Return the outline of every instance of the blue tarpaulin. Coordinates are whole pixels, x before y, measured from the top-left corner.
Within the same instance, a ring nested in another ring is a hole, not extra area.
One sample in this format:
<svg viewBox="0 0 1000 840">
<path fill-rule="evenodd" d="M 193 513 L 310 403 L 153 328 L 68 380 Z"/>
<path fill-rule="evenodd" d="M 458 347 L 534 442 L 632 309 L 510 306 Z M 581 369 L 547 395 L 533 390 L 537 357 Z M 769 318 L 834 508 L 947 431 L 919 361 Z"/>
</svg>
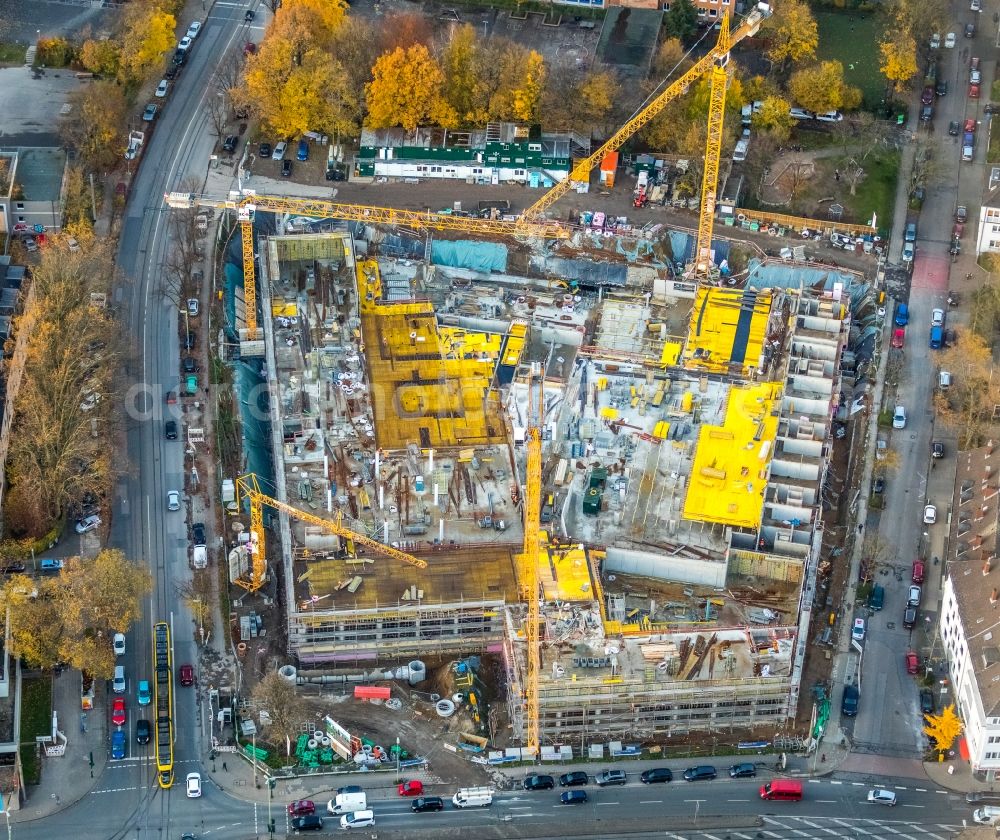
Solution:
<svg viewBox="0 0 1000 840">
<path fill-rule="evenodd" d="M 432 244 L 431 260 L 433 264 L 457 268 L 462 268 L 485 273 L 506 272 L 508 251 L 506 247 L 500 244 L 487 242 L 435 240 Z"/>
</svg>

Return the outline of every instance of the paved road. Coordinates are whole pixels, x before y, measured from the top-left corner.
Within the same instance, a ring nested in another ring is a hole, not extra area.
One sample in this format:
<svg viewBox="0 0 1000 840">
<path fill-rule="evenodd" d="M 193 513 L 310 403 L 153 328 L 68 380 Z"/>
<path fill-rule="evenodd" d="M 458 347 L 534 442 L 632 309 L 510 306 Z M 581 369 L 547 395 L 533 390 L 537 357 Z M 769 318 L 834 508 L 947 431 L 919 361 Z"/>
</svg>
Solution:
<svg viewBox="0 0 1000 840">
<path fill-rule="evenodd" d="M 450 806 L 442 813 L 411 814 L 407 799 L 370 801 L 380 837 L 467 837 L 471 828 L 477 837 L 610 837 L 616 834 L 645 837 L 642 827 L 669 826 L 670 833 L 649 836 L 718 839 L 721 835 L 742 840 L 761 840 L 758 831 L 771 840 L 822 836 L 940 838 L 951 837 L 972 812 L 960 796 L 928 789 L 898 788 L 899 806 L 895 810 L 866 804 L 867 783 L 830 779 L 806 783 L 804 802 L 761 802 L 757 792 L 761 780 L 719 781 L 646 786 L 635 781 L 623 787 L 601 789 L 592 785 L 587 788 L 591 800 L 586 805 L 569 807 L 558 803 L 559 790 L 530 793 L 521 791 L 498 794 L 491 808 L 458 810 Z M 266 808 L 233 801 L 209 785 L 202 799 L 193 802 L 193 821 L 182 823 L 177 818 L 186 800 L 165 796 L 137 797 L 129 812 L 111 810 L 108 804 L 123 793 L 114 787 L 118 770 L 105 773 L 108 785 L 92 794 L 91 801 L 102 805 L 87 816 L 87 836 L 112 838 L 153 836 L 155 824 L 172 826 L 171 838 L 179 829 L 222 840 L 240 840 L 266 831 Z M 31 840 L 59 836 L 60 827 L 79 829 L 80 824 L 67 812 L 45 821 L 17 827 L 17 837 Z M 289 829 L 282 802 L 273 806 L 279 836 Z M 327 817 L 323 833 L 339 832 L 338 819 Z M 451 789 L 439 792 L 447 798 Z"/>
<path fill-rule="evenodd" d="M 171 621 L 174 664 L 197 661 L 192 619 L 178 596 L 178 587 L 189 579 L 186 548 L 188 536 L 185 511 L 167 512 L 167 490 L 186 490 L 183 442 L 164 440 L 165 392 L 177 387 L 179 372 L 178 311 L 163 294 L 160 280 L 170 244 L 169 220 L 161 199 L 164 192 L 192 176 L 203 180 L 214 140 L 207 132 L 203 101 L 211 88 L 206 83 L 224 55 L 237 49 L 250 37 L 242 17 L 249 4 L 219 3 L 208 17 L 147 143 L 144 163 L 135 179 L 121 234 L 118 264 L 125 278 L 113 295 L 134 346 L 128 380 L 134 385 L 125 404 L 130 471 L 114 491 L 110 543 L 149 565 L 154 575 L 154 592 L 144 608 L 144 620 L 129 635 L 125 662 L 129 679 L 130 731 L 128 759 L 110 764 L 97 789 L 75 807 L 45 823 L 46 837 L 58 836 L 53 828 L 63 819 L 100 828 L 96 836 L 164 839 L 182 831 L 207 832 L 208 826 L 240 823 L 243 836 L 255 827 L 252 807 L 241 803 L 236 809 L 244 818 L 233 817 L 234 800 L 208 783 L 201 799 L 187 799 L 184 790 L 184 775 L 198 769 L 207 778 L 211 774 L 197 761 L 205 722 L 196 690 L 176 685 L 175 787 L 167 793 L 158 789 L 152 748 L 135 744 L 133 727 L 140 710 L 134 699 L 137 679 L 152 679 L 151 626 L 159 620 Z M 151 706 L 141 711 L 152 716 Z"/>
<path fill-rule="evenodd" d="M 878 539 L 886 549 L 886 559 L 875 581 L 886 588 L 885 608 L 874 615 L 863 608 L 856 614 L 870 619 L 864 648 L 861 708 L 852 728 L 856 747 L 883 755 L 920 755 L 924 744 L 917 682 L 905 672 L 904 653 L 910 648 L 925 658 L 930 652 L 937 621 L 942 565 L 934 560 L 942 557 L 951 489 L 954 477 L 955 442 L 934 427 L 932 404 L 938 366 L 928 342 L 932 309 L 946 309 L 950 272 L 967 271 L 965 256 L 956 265 L 948 252 L 955 205 L 967 204 L 971 221 L 978 218 L 978 201 L 984 179 L 988 126 L 982 114 L 983 101 L 967 98 L 969 57 L 991 57 L 996 27 L 982 14 L 976 39 L 960 39 L 955 49 L 938 51 L 940 75 L 949 81 L 949 94 L 936 98 L 934 123 L 916 128 L 919 136 L 929 133 L 939 144 L 940 173 L 927 187 L 927 195 L 919 220 L 917 247 L 908 302 L 910 314 L 895 401 L 907 407 L 907 428 L 891 431 L 891 447 L 899 453 L 899 466 L 888 474 L 884 509 L 878 521 Z M 917 626 L 910 632 L 901 625 L 914 559 L 925 558 L 927 569 Z M 949 121 L 980 120 L 974 163 L 960 163 L 959 139 L 948 135 Z M 944 440 L 948 456 L 931 467 L 930 440 Z M 928 526 L 922 524 L 923 505 L 929 501 L 938 506 L 938 524 Z M 965 20 L 975 16 L 964 2 L 951 29 L 961 34 Z M 995 65 L 990 60 L 984 67 L 983 91 L 988 91 Z M 974 247 L 974 232 L 969 232 L 962 245 L 971 252 Z M 902 237 L 901 229 L 890 253 L 899 255 Z M 887 406 L 892 407 L 892 383 L 887 383 Z M 958 312 L 951 310 L 948 319 L 958 319 Z M 938 707 L 946 697 L 936 696 Z"/>
</svg>

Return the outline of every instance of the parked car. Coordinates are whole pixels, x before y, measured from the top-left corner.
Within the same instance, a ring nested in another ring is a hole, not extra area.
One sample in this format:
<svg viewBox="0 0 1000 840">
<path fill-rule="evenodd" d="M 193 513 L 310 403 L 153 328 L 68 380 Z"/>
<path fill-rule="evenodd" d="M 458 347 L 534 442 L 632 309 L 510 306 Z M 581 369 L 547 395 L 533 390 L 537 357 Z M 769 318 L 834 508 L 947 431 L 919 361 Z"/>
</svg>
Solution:
<svg viewBox="0 0 1000 840">
<path fill-rule="evenodd" d="M 966 205 L 958 205 L 955 211 L 954 218 L 955 222 L 964 224 L 967 221 L 968 213 Z"/>
<path fill-rule="evenodd" d="M 946 36 L 944 42 L 944 47 L 949 49 L 955 47 L 957 38 L 955 32 L 949 32 Z"/>
<path fill-rule="evenodd" d="M 923 521 L 924 524 L 934 524 L 936 521 L 936 506 L 932 504 L 929 504 L 924 506 Z"/>
<path fill-rule="evenodd" d="M 688 768 L 684 771 L 684 777 L 686 781 L 714 780 L 717 776 L 717 771 L 715 767 L 710 765 L 701 765 Z"/>
<path fill-rule="evenodd" d="M 948 81 L 944 79 L 940 79 L 936 82 L 935 89 L 935 93 L 938 97 L 947 95 L 948 91 Z"/>
<path fill-rule="evenodd" d="M 549 775 L 534 774 L 525 778 L 523 782 L 523 788 L 526 790 L 532 790 L 553 789 L 555 786 L 555 781 L 553 777 Z"/>
<path fill-rule="evenodd" d="M 166 96 L 168 89 L 169 84 L 168 80 L 164 77 L 159 83 L 155 91 L 155 96 L 162 98 Z"/>
<path fill-rule="evenodd" d="M 193 666 L 189 664 L 182 664 L 178 670 L 178 680 L 182 686 L 188 687 L 194 684 L 195 679 Z"/>
<path fill-rule="evenodd" d="M 939 33 L 933 33 L 930 39 L 929 46 L 932 49 L 936 49 L 940 48 L 941 44 L 941 37 Z"/>
<path fill-rule="evenodd" d="M 976 33 L 976 25 L 973 23 L 967 23 L 964 28 L 964 37 L 969 38 L 974 38 Z"/>
<path fill-rule="evenodd" d="M 905 337 L 905 330 L 902 328 L 895 328 L 891 341 L 891 347 L 897 349 L 901 349 L 904 347 Z"/>
<path fill-rule="evenodd" d="M 290 177 L 292 173 L 293 165 L 291 159 L 286 158 L 282 160 L 281 173 L 282 177 Z"/>
<path fill-rule="evenodd" d="M 587 773 L 583 771 L 574 771 L 560 775 L 558 782 L 561 787 L 572 787 L 585 785 L 589 782 L 589 777 Z"/>
<path fill-rule="evenodd" d="M 307 161 L 309 156 L 309 145 L 307 139 L 300 139 L 297 148 L 297 159 L 300 161 Z"/>
<path fill-rule="evenodd" d="M 187 356 L 182 359 L 182 369 L 185 374 L 198 372 L 200 368 L 195 359 L 189 356 Z"/>
<path fill-rule="evenodd" d="M 912 583 L 917 584 L 922 584 L 924 580 L 925 567 L 923 561 L 919 560 L 915 560 L 912 565 L 911 576 Z"/>
<path fill-rule="evenodd" d="M 119 632 L 114 634 L 113 639 L 113 650 L 116 657 L 124 656 L 126 652 L 126 638 L 124 634 Z"/>
<path fill-rule="evenodd" d="M 196 545 L 206 545 L 206 532 L 204 523 L 197 522 L 192 524 L 192 531 L 193 543 Z"/>
<path fill-rule="evenodd" d="M 102 521 L 99 515 L 95 514 L 91 514 L 78 520 L 75 525 L 75 529 L 76 533 L 81 534 L 86 533 L 99 527 Z"/>
<path fill-rule="evenodd" d="M 968 97 L 972 99 L 978 99 L 980 95 L 980 88 L 979 84 L 970 83 L 968 90 Z"/>
<path fill-rule="evenodd" d="M 142 122 L 152 122 L 155 118 L 158 111 L 158 105 L 154 103 L 150 103 L 146 105 L 142 115 Z"/>
<path fill-rule="evenodd" d="M 933 86 L 928 85 L 923 88 L 921 95 L 921 105 L 930 105 L 934 100 L 935 95 Z"/>
<path fill-rule="evenodd" d="M 944 444 L 938 441 L 932 441 L 931 448 L 931 458 L 944 458 L 945 450 Z"/>
<path fill-rule="evenodd" d="M 176 440 L 178 436 L 178 428 L 176 420 L 167 420 L 164 425 L 165 437 L 168 440 Z"/>
<path fill-rule="evenodd" d="M 908 606 L 918 607 L 920 603 L 922 593 L 921 586 L 917 585 L 911 585 L 908 590 L 907 602 Z"/>
<path fill-rule="evenodd" d="M 671 782 L 673 778 L 672 771 L 668 768 L 653 768 L 642 772 L 640 776 L 641 782 L 645 784 L 666 783 Z"/>
<path fill-rule="evenodd" d="M 195 39 L 198 35 L 200 31 L 202 25 L 200 21 L 193 21 L 190 25 L 187 31 L 186 36 L 191 40 Z"/>
<path fill-rule="evenodd" d="M 935 704 L 932 692 L 928 690 L 924 690 L 920 692 L 920 706 L 922 714 L 933 714 L 935 711 Z"/>
<path fill-rule="evenodd" d="M 845 685 L 842 698 L 841 714 L 847 717 L 853 717 L 857 715 L 859 705 L 860 695 L 859 689 L 854 685 Z"/>
<path fill-rule="evenodd" d="M 902 252 L 902 259 L 904 263 L 912 263 L 915 256 L 915 250 L 914 243 L 908 243 L 910 242 L 904 244 Z"/>
<path fill-rule="evenodd" d="M 961 132 L 961 124 L 957 120 L 949 121 L 948 134 L 951 136 L 958 136 Z"/>
<path fill-rule="evenodd" d="M 905 407 L 901 405 L 896 405 L 893 414 L 892 425 L 894 429 L 901 429 L 905 428 L 907 420 L 906 411 Z"/>
<path fill-rule="evenodd" d="M 595 775 L 595 780 L 599 787 L 621 785 L 625 785 L 627 781 L 626 771 L 614 769 L 616 770 L 604 770 Z"/>
<path fill-rule="evenodd" d="M 237 135 L 228 135 L 225 139 L 222 147 L 224 152 L 230 153 L 234 152 L 238 143 L 239 139 Z"/>
<path fill-rule="evenodd" d="M 855 618 L 852 628 L 852 639 L 859 642 L 864 641 L 866 630 L 865 620 L 862 618 Z"/>
<path fill-rule="evenodd" d="M 734 765 L 729 768 L 729 776 L 732 778 L 747 778 L 756 776 L 756 765 L 752 763 L 742 763 Z"/>
<path fill-rule="evenodd" d="M 271 156 L 273 160 L 283 160 L 285 152 L 287 148 L 287 143 L 284 141 L 280 141 L 275 146 Z"/>
<path fill-rule="evenodd" d="M 180 496 L 179 491 L 173 490 L 169 490 L 167 493 L 167 507 L 168 511 L 176 511 L 180 510 Z"/>
<path fill-rule="evenodd" d="M 192 43 L 192 38 L 186 35 L 178 42 L 177 49 L 178 50 L 186 52 L 190 47 Z"/>
<path fill-rule="evenodd" d="M 915 625 L 916 621 L 917 609 L 914 605 L 909 605 L 904 609 L 903 626 L 907 629 L 912 629 Z"/>
<path fill-rule="evenodd" d="M 907 651 L 904 657 L 907 673 L 911 675 L 917 674 L 919 669 L 919 660 L 917 654 L 913 651 Z"/>
<path fill-rule="evenodd" d="M 39 570 L 44 573 L 53 573 L 61 571 L 64 567 L 64 563 L 63 559 L 48 558 L 39 560 Z"/>
<path fill-rule="evenodd" d="M 272 151 L 272 147 L 270 143 L 265 142 L 261 142 L 259 146 L 258 155 L 260 159 L 266 159 L 271 157 Z"/>
</svg>

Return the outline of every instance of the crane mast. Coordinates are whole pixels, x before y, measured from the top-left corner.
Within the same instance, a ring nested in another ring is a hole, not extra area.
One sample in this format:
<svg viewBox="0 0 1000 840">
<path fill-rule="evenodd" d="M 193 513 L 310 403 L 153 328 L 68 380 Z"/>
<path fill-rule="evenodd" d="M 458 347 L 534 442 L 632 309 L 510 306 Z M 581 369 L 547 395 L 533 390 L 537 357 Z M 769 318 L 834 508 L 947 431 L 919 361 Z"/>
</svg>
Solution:
<svg viewBox="0 0 1000 840">
<path fill-rule="evenodd" d="M 721 150 L 724 138 L 723 131 L 728 80 L 727 68 L 729 57 L 729 15 L 727 11 L 722 18 L 720 32 L 716 48 L 717 58 L 712 66 L 705 155 L 698 231 L 694 255 L 693 273 L 700 280 L 708 280 L 712 264 L 711 249 L 718 184 Z"/>
</svg>

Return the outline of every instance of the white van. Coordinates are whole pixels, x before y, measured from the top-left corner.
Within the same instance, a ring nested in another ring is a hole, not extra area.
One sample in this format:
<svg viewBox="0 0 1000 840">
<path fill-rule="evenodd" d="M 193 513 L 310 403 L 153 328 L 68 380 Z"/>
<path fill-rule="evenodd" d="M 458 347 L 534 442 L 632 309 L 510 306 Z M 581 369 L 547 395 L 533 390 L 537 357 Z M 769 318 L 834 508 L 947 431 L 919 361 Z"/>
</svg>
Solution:
<svg viewBox="0 0 1000 840">
<path fill-rule="evenodd" d="M 342 815 L 354 812 L 362 812 L 367 809 L 366 792 L 353 792 L 349 793 L 337 794 L 334 799 L 329 801 L 327 807 L 328 812 L 333 815 Z"/>
<path fill-rule="evenodd" d="M 203 569 L 207 568 L 207 547 L 204 545 L 197 545 L 193 547 L 192 563 L 193 569 Z"/>
<path fill-rule="evenodd" d="M 346 814 L 340 818 L 340 828 L 345 829 L 372 826 L 376 823 L 373 810 L 362 810 Z"/>
<path fill-rule="evenodd" d="M 746 158 L 749 146 L 749 141 L 746 139 L 742 139 L 737 142 L 734 150 L 733 157 L 733 162 L 741 162 L 746 160 Z"/>
<path fill-rule="evenodd" d="M 996 806 L 985 806 L 975 810 L 973 814 L 973 821 L 979 824 L 990 825 L 996 825 L 1000 820 L 1000 807 Z"/>
<path fill-rule="evenodd" d="M 488 787 L 473 787 L 471 788 L 462 788 L 454 795 L 452 801 L 456 808 L 476 807 L 487 807 L 492 804 L 494 791 Z"/>
<path fill-rule="evenodd" d="M 113 692 L 120 695 L 126 691 L 126 685 L 125 668 L 121 665 L 116 665 L 114 669 L 113 684 Z"/>
</svg>

